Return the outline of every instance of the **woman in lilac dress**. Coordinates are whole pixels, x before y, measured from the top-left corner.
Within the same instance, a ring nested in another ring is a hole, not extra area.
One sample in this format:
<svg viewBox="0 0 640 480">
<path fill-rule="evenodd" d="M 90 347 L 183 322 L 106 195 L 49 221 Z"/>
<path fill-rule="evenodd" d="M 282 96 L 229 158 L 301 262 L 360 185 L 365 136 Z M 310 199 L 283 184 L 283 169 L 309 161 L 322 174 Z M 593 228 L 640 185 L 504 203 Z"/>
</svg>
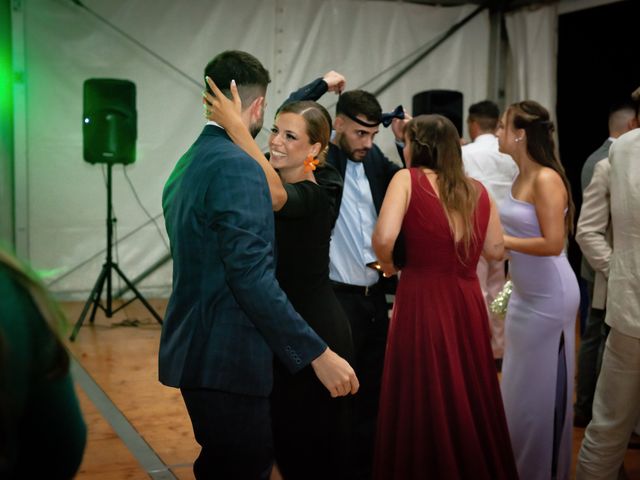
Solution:
<svg viewBox="0 0 640 480">
<path fill-rule="evenodd" d="M 500 213 L 505 232 L 505 246 L 510 252 L 510 272 L 513 283 L 513 292 L 508 306 L 505 324 L 505 350 L 501 386 L 506 416 L 520 478 L 524 480 L 569 479 L 571 458 L 575 323 L 579 302 L 579 292 L 577 280 L 565 254 L 566 241 L 573 222 L 573 207 L 570 187 L 562 166 L 555 154 L 552 132 L 553 126 L 547 110 L 534 101 L 523 101 L 510 106 L 503 116 L 498 132 L 500 151 L 512 155 L 519 168 L 519 175 L 515 178 L 510 196 L 501 204 Z"/>
</svg>

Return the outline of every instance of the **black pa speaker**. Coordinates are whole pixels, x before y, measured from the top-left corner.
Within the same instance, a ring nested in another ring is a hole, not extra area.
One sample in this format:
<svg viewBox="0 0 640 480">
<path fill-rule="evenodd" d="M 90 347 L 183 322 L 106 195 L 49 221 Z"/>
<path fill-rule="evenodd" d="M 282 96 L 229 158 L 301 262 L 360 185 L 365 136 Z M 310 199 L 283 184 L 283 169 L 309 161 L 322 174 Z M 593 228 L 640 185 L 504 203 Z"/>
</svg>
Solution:
<svg viewBox="0 0 640 480">
<path fill-rule="evenodd" d="M 431 90 L 418 93 L 413 96 L 412 103 L 413 116 L 424 114 L 440 114 L 451 120 L 458 131 L 459 135 L 462 136 L 463 104 L 463 95 L 460 91 L 446 90 Z"/>
<path fill-rule="evenodd" d="M 135 160 L 135 147 L 137 136 L 136 88 L 134 83 L 128 80 L 110 79 L 89 79 L 84 82 L 83 95 L 83 150 L 84 160 L 90 163 L 125 164 L 132 164 Z"/>
</svg>

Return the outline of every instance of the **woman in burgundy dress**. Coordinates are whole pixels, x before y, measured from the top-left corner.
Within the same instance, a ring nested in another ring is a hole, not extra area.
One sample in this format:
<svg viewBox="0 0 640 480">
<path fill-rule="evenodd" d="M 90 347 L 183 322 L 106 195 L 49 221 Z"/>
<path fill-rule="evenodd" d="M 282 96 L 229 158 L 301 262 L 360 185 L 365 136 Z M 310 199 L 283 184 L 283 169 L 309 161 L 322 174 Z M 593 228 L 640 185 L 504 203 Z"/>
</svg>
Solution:
<svg viewBox="0 0 640 480">
<path fill-rule="evenodd" d="M 375 479 L 518 479 L 491 349 L 486 308 L 476 274 L 476 268 L 480 254 L 491 260 L 501 258 L 504 252 L 502 230 L 495 205 L 482 185 L 464 175 L 458 133 L 450 120 L 438 115 L 423 115 L 411 120 L 406 126 L 404 156 L 410 168 L 398 172 L 389 186 L 373 237 L 373 245 L 385 275 L 396 273 L 391 254 L 398 234 L 402 231 L 406 256 L 397 291 L 386 351 L 377 433 L 374 475 Z"/>
</svg>

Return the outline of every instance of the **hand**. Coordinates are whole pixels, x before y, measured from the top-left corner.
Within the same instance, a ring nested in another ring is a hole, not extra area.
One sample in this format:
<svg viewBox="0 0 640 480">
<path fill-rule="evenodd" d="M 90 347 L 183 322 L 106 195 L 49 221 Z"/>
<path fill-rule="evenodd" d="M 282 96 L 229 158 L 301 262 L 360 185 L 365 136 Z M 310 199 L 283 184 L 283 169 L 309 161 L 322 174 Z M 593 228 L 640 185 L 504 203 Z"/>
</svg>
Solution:
<svg viewBox="0 0 640 480">
<path fill-rule="evenodd" d="M 404 131 L 406 124 L 413 118 L 404 110 L 405 119 L 394 118 L 392 121 L 391 127 L 395 137 L 396 141 L 400 142 L 404 142 Z"/>
<path fill-rule="evenodd" d="M 232 100 L 228 99 L 219 89 L 212 79 L 208 77 L 204 78 L 215 95 L 211 95 L 208 91 L 203 92 L 203 104 L 205 108 L 205 117 L 210 120 L 214 121 L 227 130 L 235 122 L 242 122 L 241 117 L 242 105 L 235 80 L 231 80 L 230 89 L 232 96 Z"/>
<path fill-rule="evenodd" d="M 321 355 L 310 363 L 316 375 L 321 382 L 329 391 L 332 397 L 347 396 L 349 393 L 354 394 L 359 390 L 359 382 L 353 369 L 348 362 L 331 350 L 328 347 Z"/>
<path fill-rule="evenodd" d="M 341 74 L 332 70 L 328 72 L 323 76 L 323 80 L 327 83 L 329 92 L 336 92 L 336 95 L 340 93 L 344 90 L 346 83 L 345 77 Z"/>
<path fill-rule="evenodd" d="M 503 235 L 504 245 L 505 250 L 511 250 L 513 246 L 513 244 L 512 239 L 515 237 L 505 234 Z M 508 252 L 504 252 L 507 254 L 508 256 Z"/>
<path fill-rule="evenodd" d="M 398 272 L 395 266 L 391 261 L 390 263 L 384 262 L 380 262 L 380 268 L 382 272 L 383 277 L 388 278 L 394 275 Z"/>
</svg>

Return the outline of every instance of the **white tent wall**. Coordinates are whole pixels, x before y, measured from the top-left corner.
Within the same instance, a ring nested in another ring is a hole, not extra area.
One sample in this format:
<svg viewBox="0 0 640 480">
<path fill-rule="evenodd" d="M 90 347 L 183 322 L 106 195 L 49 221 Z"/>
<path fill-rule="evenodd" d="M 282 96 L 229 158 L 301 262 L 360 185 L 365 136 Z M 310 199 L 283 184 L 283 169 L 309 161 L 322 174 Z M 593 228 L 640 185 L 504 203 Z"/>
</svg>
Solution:
<svg viewBox="0 0 640 480">
<path fill-rule="evenodd" d="M 534 99 L 550 111 L 555 118 L 557 70 L 557 35 L 558 7 L 556 3 L 552 5 L 527 8 L 508 13 L 505 17 L 510 56 L 509 78 L 506 85 L 506 94 L 507 104 L 526 99 Z"/>
<path fill-rule="evenodd" d="M 161 190 L 179 156 L 191 145 L 203 126 L 200 89 L 70 0 L 24 0 L 13 31 L 23 32 L 24 68 L 25 127 L 16 126 L 16 139 L 24 138 L 24 156 L 16 156 L 16 163 L 24 162 L 23 175 L 16 178 L 17 199 L 26 198 L 17 208 L 16 224 L 26 226 L 26 233 L 18 238 L 18 251 L 24 252 L 35 268 L 48 273 L 50 288 L 64 298 L 84 298 L 93 285 L 103 262 L 106 239 L 106 201 L 104 167 L 82 161 L 82 85 L 87 78 L 119 78 L 132 80 L 137 85 L 138 136 L 136 162 L 125 169 L 142 203 L 159 224 L 160 234 L 137 203 L 119 165 L 113 167 L 113 204 L 117 219 L 118 265 L 132 279 L 167 254 L 161 210 Z M 205 64 L 218 52 L 228 49 L 246 50 L 260 58 L 272 74 L 264 125 L 269 126 L 276 108 L 290 91 L 334 68 L 347 76 L 347 88 L 357 88 L 373 78 L 364 88 L 373 91 L 398 70 L 377 79 L 378 73 L 439 36 L 477 7 L 437 8 L 406 3 L 336 0 L 239 0 L 174 2 L 170 0 L 83 0 L 85 5 L 199 82 Z M 423 90 L 444 88 L 463 91 L 466 106 L 487 96 L 489 16 L 485 10 L 378 98 L 386 111 L 401 103 L 410 111 L 412 94 Z M 172 280 L 169 262 L 139 285 L 146 295 L 167 295 Z M 397 158 L 391 131 L 381 131 L 377 141 L 391 158 Z M 327 94 L 322 103 L 331 106 L 337 97 Z M 266 135 L 260 135 L 259 142 L 266 146 Z"/>
</svg>

